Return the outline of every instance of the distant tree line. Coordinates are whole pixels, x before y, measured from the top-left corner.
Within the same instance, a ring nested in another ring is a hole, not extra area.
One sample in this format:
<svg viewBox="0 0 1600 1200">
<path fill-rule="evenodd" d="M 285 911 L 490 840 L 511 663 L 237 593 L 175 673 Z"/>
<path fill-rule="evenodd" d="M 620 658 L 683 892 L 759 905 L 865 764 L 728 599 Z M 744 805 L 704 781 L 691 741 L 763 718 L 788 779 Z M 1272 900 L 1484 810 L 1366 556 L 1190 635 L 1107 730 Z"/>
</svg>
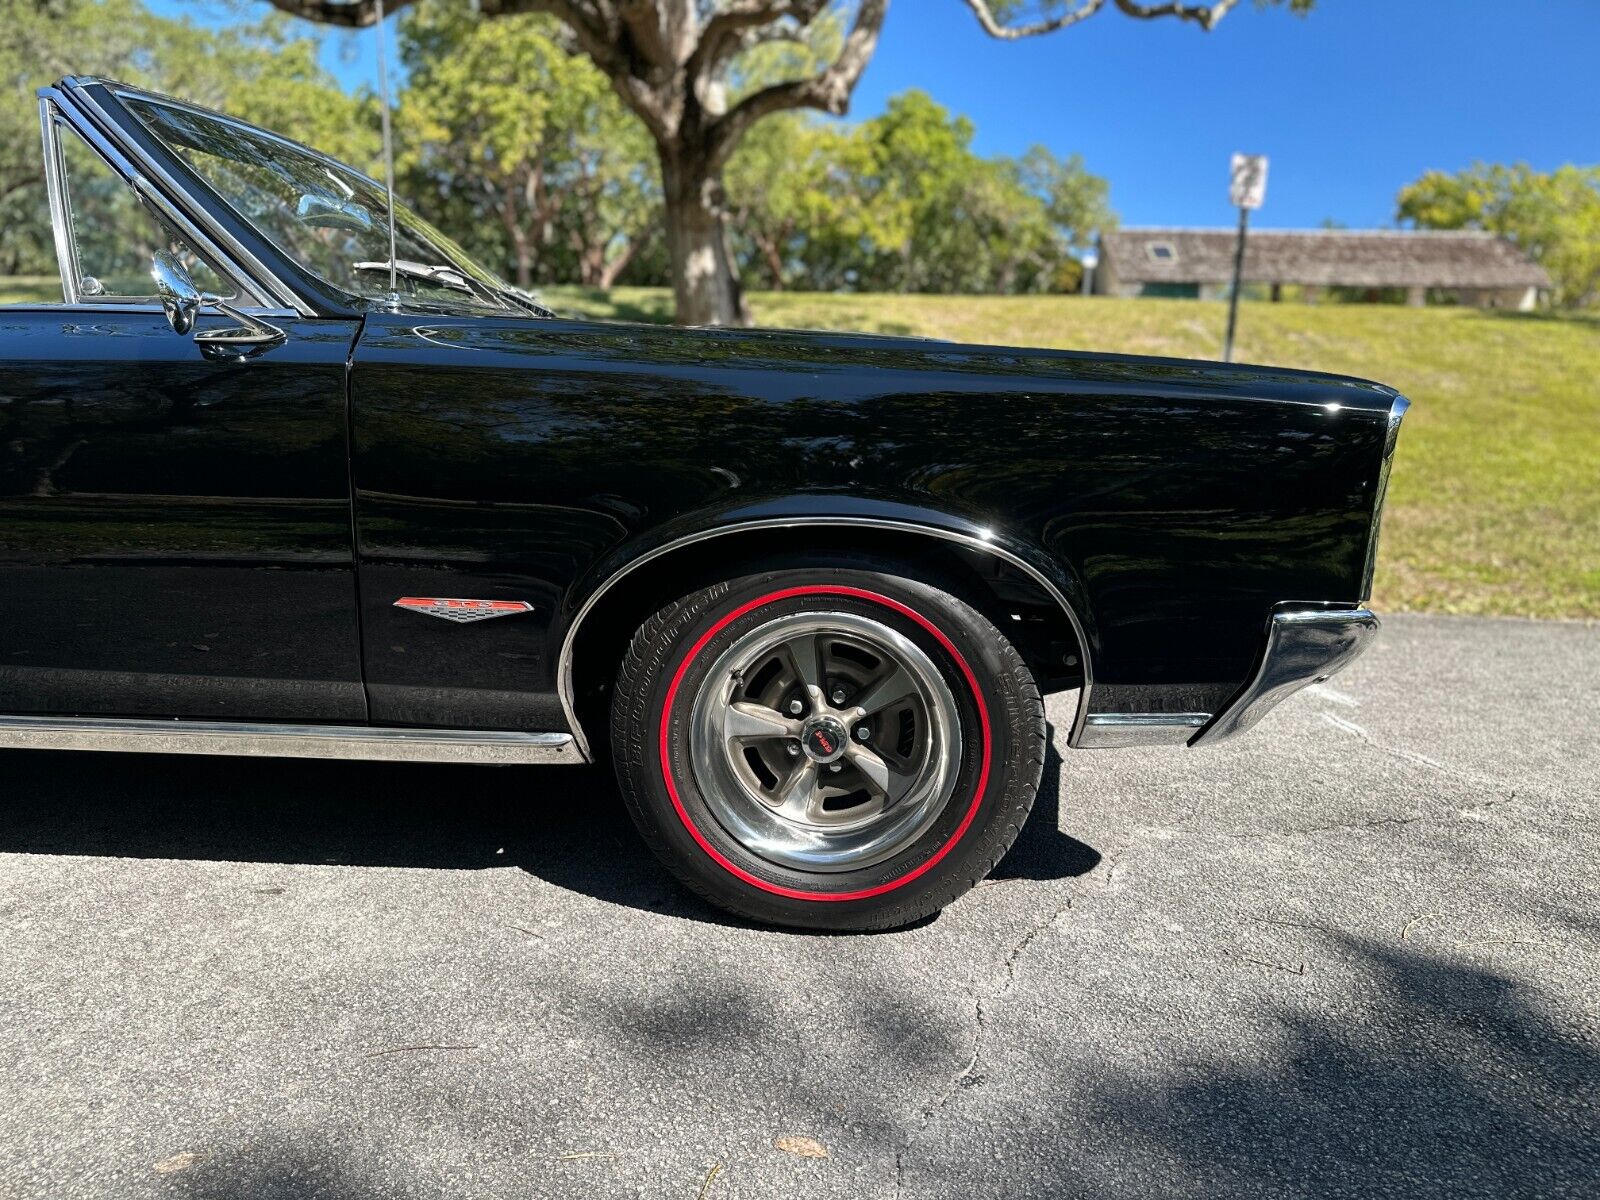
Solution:
<svg viewBox="0 0 1600 1200">
<path fill-rule="evenodd" d="M 531 14 L 484 22 L 453 0 L 421 0 L 396 22 L 405 83 L 394 96 L 397 173 L 401 195 L 492 267 L 525 288 L 553 283 L 670 285 L 660 170 L 649 136 L 590 58 L 572 52 L 569 33 L 553 18 Z M 851 126 L 803 113 L 780 113 L 752 127 L 728 163 L 723 204 L 728 251 L 755 287 L 940 292 L 1067 291 L 1079 285 L 1076 252 L 1113 221 L 1106 181 L 1039 146 L 1016 158 L 979 156 L 972 123 L 913 90 L 893 99 L 882 116 Z M 375 170 L 378 162 L 378 107 L 372 94 L 346 95 L 318 64 L 316 40 L 292 35 L 284 17 L 221 32 L 152 14 L 137 0 L 0 0 L 0 24 L 11 31 L 0 49 L 0 73 L 29 85 L 13 90 L 0 113 L 0 273 L 54 272 L 31 88 L 66 73 L 105 74 L 220 107 Z M 838 28 L 821 25 L 816 46 L 786 42 L 746 58 L 730 86 L 750 90 L 829 50 Z"/>
<path fill-rule="evenodd" d="M 1424 229 L 1483 229 L 1506 237 L 1547 270 L 1554 284 L 1554 303 L 1567 309 L 1600 305 L 1600 167 L 1563 166 L 1552 172 L 1538 172 L 1526 164 L 1505 165 L 1480 163 L 1457 174 L 1431 170 L 1401 192 L 1398 203 L 1398 219 Z"/>
<path fill-rule="evenodd" d="M 674 282 L 657 140 L 564 22 L 528 11 L 485 19 L 459 0 L 412 0 L 395 23 L 405 82 L 395 95 L 398 183 L 402 195 L 496 270 L 527 288 L 553 283 L 670 285 Z M 1038 146 L 1017 158 L 980 156 L 973 148 L 974 126 L 918 90 L 894 97 L 881 115 L 852 125 L 780 108 L 744 129 L 714 188 L 723 255 L 751 285 L 779 289 L 973 293 L 1071 291 L 1079 284 L 1078 253 L 1114 221 L 1106 180 Z M 55 270 L 32 90 L 64 74 L 104 74 L 226 109 L 375 172 L 379 159 L 379 104 L 369 92 L 347 95 L 318 63 L 319 43 L 282 15 L 222 30 L 154 15 L 138 0 L 0 0 L 0 76 L 12 82 L 0 104 L 0 274 L 52 274 Z M 1457 173 L 1429 172 L 1400 193 L 1397 218 L 1418 228 L 1481 228 L 1507 236 L 1552 274 L 1558 305 L 1600 305 L 1600 167 L 1567 166 L 1545 173 L 1520 165 L 1481 164 Z M 843 21 L 819 2 L 817 17 L 746 45 L 717 79 L 715 103 L 726 109 L 838 60 L 848 35 Z"/>
</svg>

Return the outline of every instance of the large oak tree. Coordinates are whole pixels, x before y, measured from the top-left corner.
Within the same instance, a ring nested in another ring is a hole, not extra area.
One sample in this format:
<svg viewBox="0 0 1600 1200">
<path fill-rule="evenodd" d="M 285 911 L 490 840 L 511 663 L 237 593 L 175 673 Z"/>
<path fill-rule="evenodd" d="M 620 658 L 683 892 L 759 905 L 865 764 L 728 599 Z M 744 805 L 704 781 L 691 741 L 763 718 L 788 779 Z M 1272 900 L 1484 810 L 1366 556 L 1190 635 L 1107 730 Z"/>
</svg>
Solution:
<svg viewBox="0 0 1600 1200">
<path fill-rule="evenodd" d="M 592 59 L 653 138 L 661 170 L 667 239 L 679 322 L 695 324 L 735 323 L 743 319 L 744 311 L 726 229 L 721 176 L 729 157 L 752 126 L 770 114 L 802 108 L 844 115 L 853 90 L 875 50 L 891 0 L 475 0 L 482 18 L 534 12 L 551 14 L 567 26 L 575 49 Z M 1240 0 L 950 0 L 966 5 L 983 33 L 1003 40 L 1051 34 L 1111 10 L 1136 19 L 1173 18 L 1210 31 Z M 754 47 L 775 41 L 803 41 L 819 22 L 842 22 L 843 35 L 832 57 L 800 77 L 770 83 L 730 101 L 729 79 L 737 72 L 739 58 Z M 351 28 L 375 24 L 381 0 L 270 0 L 280 9 L 310 19 Z M 1304 10 L 1313 0 L 1266 0 Z M 407 5 L 412 0 L 387 0 L 389 12 Z"/>
</svg>

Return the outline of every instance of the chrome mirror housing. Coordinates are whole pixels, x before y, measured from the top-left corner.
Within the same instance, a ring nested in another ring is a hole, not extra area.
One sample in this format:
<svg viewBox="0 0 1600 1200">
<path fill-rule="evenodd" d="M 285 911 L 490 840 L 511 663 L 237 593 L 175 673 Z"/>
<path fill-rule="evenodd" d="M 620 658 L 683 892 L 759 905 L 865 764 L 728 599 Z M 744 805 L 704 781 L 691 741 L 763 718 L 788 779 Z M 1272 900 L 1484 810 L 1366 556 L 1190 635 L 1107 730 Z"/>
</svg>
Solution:
<svg viewBox="0 0 1600 1200">
<path fill-rule="evenodd" d="M 200 291 L 179 259 L 168 250 L 154 253 L 151 272 L 163 310 L 173 330 L 180 335 L 188 335 L 193 331 L 197 315 L 204 308 L 211 308 L 240 322 L 238 327 L 219 329 L 194 334 L 194 341 L 205 356 L 216 359 L 242 359 L 283 343 L 287 336 L 283 330 L 240 310 L 218 296 Z"/>
<path fill-rule="evenodd" d="M 174 331 L 182 336 L 192 331 L 197 314 L 206 300 L 178 258 L 167 250 L 155 252 L 151 272 L 163 310 Z"/>
</svg>

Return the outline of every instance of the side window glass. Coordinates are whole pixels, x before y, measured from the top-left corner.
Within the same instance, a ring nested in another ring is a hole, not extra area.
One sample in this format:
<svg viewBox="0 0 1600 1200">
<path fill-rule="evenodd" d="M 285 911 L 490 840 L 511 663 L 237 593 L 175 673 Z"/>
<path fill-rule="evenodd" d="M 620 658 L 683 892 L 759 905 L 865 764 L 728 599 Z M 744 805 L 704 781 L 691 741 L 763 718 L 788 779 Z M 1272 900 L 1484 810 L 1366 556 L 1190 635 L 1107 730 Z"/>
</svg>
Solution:
<svg viewBox="0 0 1600 1200">
<path fill-rule="evenodd" d="M 114 300 L 152 300 L 155 294 L 150 272 L 154 253 L 166 248 L 180 257 L 199 289 L 229 298 L 236 291 L 209 265 L 168 232 L 128 186 L 71 127 L 57 121 L 55 128 L 60 151 L 69 235 L 75 257 L 80 296 L 87 302 L 97 297 Z"/>
</svg>

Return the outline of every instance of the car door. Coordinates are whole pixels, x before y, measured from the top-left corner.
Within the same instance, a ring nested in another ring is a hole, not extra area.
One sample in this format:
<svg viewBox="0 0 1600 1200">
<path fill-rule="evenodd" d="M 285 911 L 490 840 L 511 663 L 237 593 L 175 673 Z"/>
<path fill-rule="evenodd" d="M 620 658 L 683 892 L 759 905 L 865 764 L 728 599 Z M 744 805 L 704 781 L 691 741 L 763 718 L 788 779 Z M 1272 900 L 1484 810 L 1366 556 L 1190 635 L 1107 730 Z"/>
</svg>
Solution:
<svg viewBox="0 0 1600 1200">
<path fill-rule="evenodd" d="M 249 281 L 231 278 L 181 244 L 71 122 L 47 111 L 47 146 L 66 304 L 0 310 L 0 713 L 200 717 L 303 723 L 364 721 L 348 480 L 346 364 L 360 321 L 310 318 L 259 307 L 287 337 L 248 357 L 212 356 L 190 337 L 176 334 L 151 294 L 150 253 L 162 247 L 186 251 L 201 286 L 250 306 Z M 238 322 L 202 314 L 196 332 Z"/>
</svg>

